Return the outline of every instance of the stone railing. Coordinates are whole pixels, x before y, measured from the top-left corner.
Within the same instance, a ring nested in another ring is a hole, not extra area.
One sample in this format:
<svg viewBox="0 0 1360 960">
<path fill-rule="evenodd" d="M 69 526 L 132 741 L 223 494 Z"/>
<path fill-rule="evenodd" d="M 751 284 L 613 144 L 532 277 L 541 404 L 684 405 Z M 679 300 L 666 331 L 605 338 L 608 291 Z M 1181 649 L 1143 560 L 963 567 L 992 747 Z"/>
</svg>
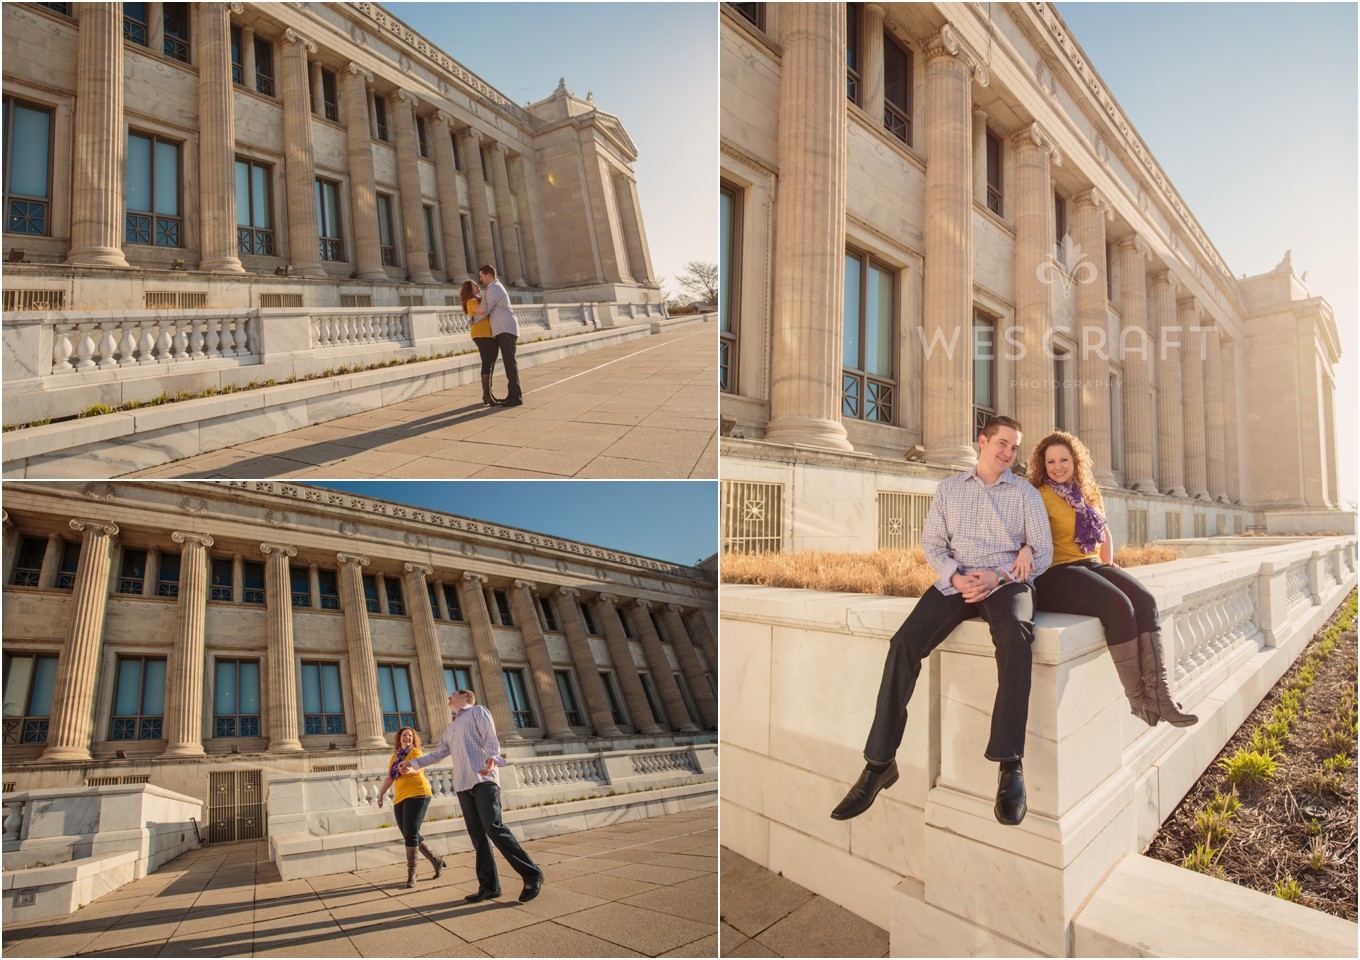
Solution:
<svg viewBox="0 0 1360 960">
<path fill-rule="evenodd" d="M 571 784 L 608 782 L 600 755 L 586 756 L 567 755 L 561 757 L 516 761 L 514 766 L 522 785 L 527 788 L 554 787 Z"/>
<path fill-rule="evenodd" d="M 558 314 L 561 321 L 568 324 L 573 323 L 581 325 L 587 325 L 586 313 L 584 305 L 579 306 L 564 306 L 558 308 Z"/>
<path fill-rule="evenodd" d="M 51 324 L 52 349 L 50 371 L 52 375 L 78 374 L 201 360 L 249 360 L 257 356 L 256 318 L 249 314 L 234 314 L 203 310 L 173 311 L 114 312 L 80 320 L 58 320 Z"/>
<path fill-rule="evenodd" d="M 543 305 L 517 305 L 513 309 L 522 331 L 526 327 L 535 327 L 545 329 L 550 329 L 548 308 Z"/>
<path fill-rule="evenodd" d="M 319 349 L 358 346 L 388 342 L 409 345 L 411 339 L 409 310 L 377 311 L 368 308 L 351 308 L 311 316 L 312 347 Z"/>
<path fill-rule="evenodd" d="M 1310 579 L 1306 561 L 1300 561 L 1299 563 L 1289 568 L 1286 574 L 1285 584 L 1286 592 L 1286 601 L 1291 605 L 1302 602 L 1308 599 L 1310 594 Z"/>
<path fill-rule="evenodd" d="M 638 775 L 645 775 L 674 772 L 695 773 L 699 772 L 695 758 L 691 750 L 667 750 L 658 752 L 636 754 L 632 756 L 633 768 Z"/>
</svg>

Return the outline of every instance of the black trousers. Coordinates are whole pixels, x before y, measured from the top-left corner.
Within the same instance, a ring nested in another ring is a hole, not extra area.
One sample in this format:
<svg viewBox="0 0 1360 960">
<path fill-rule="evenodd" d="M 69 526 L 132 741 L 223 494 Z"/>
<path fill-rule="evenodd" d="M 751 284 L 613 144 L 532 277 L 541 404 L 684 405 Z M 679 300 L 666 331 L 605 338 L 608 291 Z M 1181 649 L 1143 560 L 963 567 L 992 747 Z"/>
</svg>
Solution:
<svg viewBox="0 0 1360 960">
<path fill-rule="evenodd" d="M 1139 581 L 1121 568 L 1091 559 L 1051 567 L 1035 580 L 1038 610 L 1098 617 L 1103 624 L 1107 645 L 1112 646 L 1134 640 L 1141 633 L 1156 631 L 1159 625 L 1159 615 L 1155 598 Z"/>
<path fill-rule="evenodd" d="M 1030 584 L 1014 583 L 1002 586 L 980 602 L 970 604 L 959 594 L 946 596 L 933 586 L 921 597 L 912 612 L 890 640 L 873 722 L 864 751 L 866 761 L 885 764 L 893 759 L 902 740 L 907 720 L 907 706 L 920 673 L 921 662 L 963 621 L 980 616 L 989 623 L 996 654 L 998 685 L 991 721 L 990 738 L 984 755 L 991 761 L 1022 759 L 1030 691 L 1034 621 L 1034 592 Z"/>
<path fill-rule="evenodd" d="M 507 399 L 523 399 L 518 375 L 516 355 L 517 339 L 516 335 L 507 333 L 496 334 L 495 340 L 499 348 L 507 382 Z"/>
<path fill-rule="evenodd" d="M 481 363 L 481 374 L 490 375 L 494 373 L 495 365 L 499 347 L 496 339 L 492 337 L 475 337 L 474 342 L 479 352 Z"/>
<path fill-rule="evenodd" d="M 500 890 L 500 885 L 492 848 L 492 843 L 526 883 L 541 876 L 539 868 L 523 849 L 511 831 L 503 824 L 499 785 L 483 781 L 469 790 L 457 792 L 466 828 L 476 853 L 476 872 L 480 890 Z"/>
<path fill-rule="evenodd" d="M 423 840 L 420 831 L 431 797 L 427 796 L 411 797 L 397 803 L 393 809 L 398 827 L 407 847 L 417 847 Z"/>
</svg>

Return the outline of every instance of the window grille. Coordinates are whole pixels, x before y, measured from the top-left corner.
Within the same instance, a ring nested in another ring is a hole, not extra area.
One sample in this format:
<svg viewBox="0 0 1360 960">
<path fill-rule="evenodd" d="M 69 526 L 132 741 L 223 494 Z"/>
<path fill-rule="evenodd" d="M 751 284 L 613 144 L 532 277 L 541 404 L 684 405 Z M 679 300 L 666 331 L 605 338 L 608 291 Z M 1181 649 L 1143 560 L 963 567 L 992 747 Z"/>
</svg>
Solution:
<svg viewBox="0 0 1360 960">
<path fill-rule="evenodd" d="M 206 307 L 206 293 L 202 292 L 170 291 L 144 291 L 144 304 L 146 309 L 200 309 Z"/>
<path fill-rule="evenodd" d="M 3 311 L 37 310 L 46 311 L 65 309 L 64 291 L 58 290 L 3 290 Z"/>
<path fill-rule="evenodd" d="M 303 295 L 299 293 L 261 293 L 259 297 L 259 307 L 264 308 L 299 308 L 303 306 Z"/>
<path fill-rule="evenodd" d="M 372 294 L 341 294 L 340 299 L 340 303 L 341 307 L 372 307 Z"/>
<path fill-rule="evenodd" d="M 1175 513 L 1168 513 L 1165 518 L 1165 522 L 1166 538 L 1174 540 L 1181 537 L 1181 514 L 1177 512 Z"/>
<path fill-rule="evenodd" d="M 721 483 L 722 505 L 721 536 L 724 551 L 742 553 L 779 552 L 782 548 L 782 484 L 727 480 Z"/>
<path fill-rule="evenodd" d="M 879 549 L 910 549 L 919 545 L 921 532 L 932 500 L 931 495 L 878 491 L 877 498 L 878 535 L 877 541 Z"/>
<path fill-rule="evenodd" d="M 416 294 L 403 294 L 399 296 L 399 301 L 401 306 L 424 306 L 424 296 Z"/>
<path fill-rule="evenodd" d="M 1129 514 L 1129 541 L 1131 545 L 1142 545 L 1147 543 L 1148 537 L 1148 509 L 1130 509 Z"/>
</svg>

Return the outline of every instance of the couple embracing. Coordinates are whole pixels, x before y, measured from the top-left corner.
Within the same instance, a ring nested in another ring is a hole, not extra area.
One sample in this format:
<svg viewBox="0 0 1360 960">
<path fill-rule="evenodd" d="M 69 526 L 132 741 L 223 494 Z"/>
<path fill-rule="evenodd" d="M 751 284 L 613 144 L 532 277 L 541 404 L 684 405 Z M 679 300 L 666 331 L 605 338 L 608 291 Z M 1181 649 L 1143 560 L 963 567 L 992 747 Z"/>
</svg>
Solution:
<svg viewBox="0 0 1360 960">
<path fill-rule="evenodd" d="M 509 296 L 493 265 L 485 264 L 478 269 L 479 282 L 466 279 L 460 289 L 460 301 L 471 321 L 470 332 L 480 354 L 482 398 L 486 406 L 522 406 L 522 395 L 519 381 L 516 356 L 518 321 L 510 306 Z M 504 399 L 495 398 L 490 389 L 498 353 L 504 366 L 508 393 Z"/>
</svg>

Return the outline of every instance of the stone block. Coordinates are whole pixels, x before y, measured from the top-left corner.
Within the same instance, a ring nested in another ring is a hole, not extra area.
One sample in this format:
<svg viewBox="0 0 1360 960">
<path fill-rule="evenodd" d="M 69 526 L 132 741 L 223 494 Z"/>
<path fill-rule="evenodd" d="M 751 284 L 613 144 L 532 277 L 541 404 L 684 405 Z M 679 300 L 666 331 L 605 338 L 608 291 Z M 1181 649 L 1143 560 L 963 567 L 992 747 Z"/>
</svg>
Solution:
<svg viewBox="0 0 1360 960">
<path fill-rule="evenodd" d="M 759 754 L 767 754 L 769 750 L 772 627 L 767 624 L 744 621 L 730 621 L 723 626 L 720 656 L 720 674 L 723 685 L 729 690 L 741 690 L 741 696 L 725 696 L 720 698 L 720 732 L 724 743 L 737 745 Z"/>
<path fill-rule="evenodd" d="M 904 957 L 1040 957 L 1045 955 L 1016 942 L 993 930 L 984 928 L 925 901 L 923 885 L 919 881 L 904 880 L 895 887 L 891 896 L 891 917 L 889 930 L 893 956 Z"/>
<path fill-rule="evenodd" d="M 899 875 L 855 856 L 843 848 L 829 845 L 797 830 L 772 822 L 769 829 L 768 868 L 801 886 L 825 897 L 883 929 L 890 926 L 890 891 L 902 879 Z"/>
</svg>

